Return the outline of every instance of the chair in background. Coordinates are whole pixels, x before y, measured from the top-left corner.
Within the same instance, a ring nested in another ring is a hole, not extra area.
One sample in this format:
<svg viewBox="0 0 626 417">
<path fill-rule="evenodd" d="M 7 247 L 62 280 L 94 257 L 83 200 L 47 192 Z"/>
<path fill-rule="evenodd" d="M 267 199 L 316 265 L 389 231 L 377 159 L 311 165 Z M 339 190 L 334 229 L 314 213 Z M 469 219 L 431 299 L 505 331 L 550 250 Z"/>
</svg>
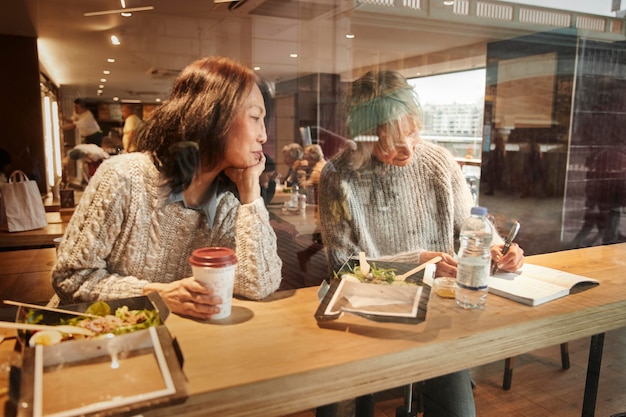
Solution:
<svg viewBox="0 0 626 417">
<path fill-rule="evenodd" d="M 511 387 L 513 371 L 514 367 L 515 357 L 510 357 L 505 360 L 505 366 L 502 387 L 505 390 L 509 390 Z M 566 370 L 570 368 L 569 351 L 568 342 L 560 344 L 562 369 Z"/>
</svg>

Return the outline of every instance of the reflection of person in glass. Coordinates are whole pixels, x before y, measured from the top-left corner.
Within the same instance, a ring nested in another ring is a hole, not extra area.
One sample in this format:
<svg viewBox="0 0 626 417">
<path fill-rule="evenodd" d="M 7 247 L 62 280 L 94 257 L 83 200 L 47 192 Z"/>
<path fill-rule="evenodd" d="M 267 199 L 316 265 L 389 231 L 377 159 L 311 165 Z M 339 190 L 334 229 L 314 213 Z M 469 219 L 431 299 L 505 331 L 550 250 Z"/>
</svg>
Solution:
<svg viewBox="0 0 626 417">
<path fill-rule="evenodd" d="M 500 132 L 494 131 L 494 149 L 488 153 L 488 157 L 486 170 L 487 176 L 488 188 L 485 194 L 488 195 L 494 195 L 495 190 L 500 187 L 505 167 L 506 150 L 504 140 Z"/>
<path fill-rule="evenodd" d="M 545 166 L 543 154 L 539 143 L 533 140 L 529 145 L 529 149 L 525 156 L 523 168 L 523 189 L 520 198 L 531 197 L 543 197 L 545 194 Z"/>
<path fill-rule="evenodd" d="M 586 198 L 585 205 L 584 222 L 582 227 L 568 247 L 572 248 L 592 246 L 599 240 L 604 244 L 617 243 L 625 240 L 625 236 L 621 234 L 619 228 L 623 209 L 626 205 L 626 153 L 614 148 L 602 151 L 591 157 L 587 167 L 587 175 L 585 188 Z M 589 239 L 588 237 L 596 227 L 598 233 Z"/>
<path fill-rule="evenodd" d="M 420 139 L 419 130 L 422 124 L 422 114 L 414 91 L 401 74 L 393 71 L 384 71 L 376 73 L 369 72 L 351 84 L 348 106 L 348 126 L 354 142 L 329 161 L 322 172 L 319 191 L 320 219 L 323 242 L 326 247 L 331 267 L 335 272 L 353 255 L 363 251 L 371 259 L 419 264 L 438 256 L 444 258 L 437 265 L 437 276 L 456 276 L 457 263 L 453 256 L 462 223 L 469 216 L 473 198 L 459 165 L 448 151 L 441 147 Z M 469 417 L 476 416 L 469 372 L 465 370 L 426 381 L 419 386 L 424 402 L 424 417 L 456 416 Z M 517 270 L 523 263 L 523 251 L 516 245 L 503 257 L 501 244 L 492 246 L 492 255 L 500 268 L 509 271 Z"/>
</svg>

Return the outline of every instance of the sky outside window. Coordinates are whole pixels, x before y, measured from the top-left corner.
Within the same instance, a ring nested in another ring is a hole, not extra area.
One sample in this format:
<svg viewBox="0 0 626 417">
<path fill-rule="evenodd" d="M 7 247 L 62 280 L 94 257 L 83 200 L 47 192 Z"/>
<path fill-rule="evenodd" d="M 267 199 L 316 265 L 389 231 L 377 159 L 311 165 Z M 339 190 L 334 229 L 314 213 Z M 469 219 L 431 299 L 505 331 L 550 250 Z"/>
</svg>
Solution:
<svg viewBox="0 0 626 417">
<path fill-rule="evenodd" d="M 615 13 L 611 11 L 612 0 L 502 0 L 502 1 L 519 4 L 523 4 L 544 7 L 564 10 L 585 13 L 607 16 L 615 16 Z M 622 5 L 623 8 L 626 5 Z"/>
</svg>

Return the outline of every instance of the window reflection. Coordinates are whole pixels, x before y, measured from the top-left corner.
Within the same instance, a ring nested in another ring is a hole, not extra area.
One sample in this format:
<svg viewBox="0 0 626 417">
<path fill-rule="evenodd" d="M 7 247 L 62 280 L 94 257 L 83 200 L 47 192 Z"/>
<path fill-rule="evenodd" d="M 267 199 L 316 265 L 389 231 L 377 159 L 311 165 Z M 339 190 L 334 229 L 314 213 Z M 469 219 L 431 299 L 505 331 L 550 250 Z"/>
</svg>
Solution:
<svg viewBox="0 0 626 417">
<path fill-rule="evenodd" d="M 622 191 L 624 179 L 611 162 L 599 162 L 602 151 L 614 156 L 624 148 L 623 120 L 626 109 L 624 94 L 624 21 L 605 8 L 572 10 L 570 0 L 552 0 L 548 9 L 543 1 L 456 0 L 451 6 L 435 0 L 388 1 L 314 0 L 305 3 L 270 0 L 215 6 L 209 13 L 194 2 L 175 7 L 155 0 L 155 10 L 136 14 L 130 19 L 108 18 L 99 30 L 124 29 L 126 49 L 114 65 L 120 65 L 131 56 L 146 64 L 144 80 L 123 92 L 144 100 L 143 106 L 154 106 L 178 70 L 199 55 L 223 54 L 259 68 L 258 73 L 274 85 L 274 117 L 267 123 L 270 137 L 265 149 L 283 178 L 287 170 L 280 153 L 285 144 L 319 144 L 328 160 L 348 143 L 343 97 L 348 83 L 372 68 L 395 68 L 414 81 L 426 118 L 421 137 L 444 146 L 458 159 L 477 200 L 494 214 L 518 218 L 523 227 L 518 238 L 528 254 L 624 240 Z M 66 85 L 72 66 L 82 63 L 73 56 L 51 59 L 62 37 L 46 17 L 54 9 L 69 11 L 76 6 L 61 0 L 34 0 L 25 2 L 39 13 L 36 22 L 46 36 L 39 38 L 42 60 L 61 89 L 65 114 L 76 95 L 91 95 L 106 102 L 113 79 L 105 86 L 103 96 L 96 97 L 97 78 L 93 87 Z M 298 222 L 313 220 L 273 214 L 281 253 L 287 269 L 283 276 L 296 276 L 292 286 L 314 285 L 328 275 L 322 250 L 305 262 L 298 254 L 313 244 L 313 236 L 298 231 Z M 476 73 L 476 82 L 466 82 L 466 88 L 480 83 L 480 101 L 464 104 L 459 90 L 438 88 L 433 97 L 450 99 L 444 104 L 430 102 L 429 89 L 436 75 Z M 613 200 L 605 227 L 590 221 L 593 199 Z M 603 190 L 604 197 L 590 197 L 588 190 Z M 283 190 L 278 191 L 272 204 L 282 204 Z M 578 235 L 592 224 L 593 228 L 584 238 Z M 584 2 L 586 7 L 601 6 L 603 2 Z M 111 56 L 104 50 L 102 62 Z M 121 127 L 111 122 L 110 130 Z M 74 39 L 63 39 L 70 46 Z"/>
</svg>

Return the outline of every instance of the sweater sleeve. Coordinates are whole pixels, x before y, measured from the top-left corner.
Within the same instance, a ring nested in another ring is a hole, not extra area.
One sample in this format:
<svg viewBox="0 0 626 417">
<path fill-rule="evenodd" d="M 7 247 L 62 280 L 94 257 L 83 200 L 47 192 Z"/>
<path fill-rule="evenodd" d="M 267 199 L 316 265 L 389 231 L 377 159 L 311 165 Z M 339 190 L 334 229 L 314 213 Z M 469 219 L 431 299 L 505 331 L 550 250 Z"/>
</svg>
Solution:
<svg viewBox="0 0 626 417">
<path fill-rule="evenodd" d="M 248 204 L 240 204 L 237 210 L 235 223 L 235 240 L 237 259 L 236 275 L 234 289 L 235 294 L 256 300 L 264 298 L 277 290 L 281 282 L 282 262 L 278 255 L 276 236 L 270 224 L 269 215 L 261 197 Z"/>
<path fill-rule="evenodd" d="M 141 295 L 146 282 L 132 276 L 121 276 L 108 270 L 108 259 L 114 244 L 120 235 L 122 224 L 129 216 L 129 196 L 132 191 L 132 180 L 127 180 L 134 175 L 139 176 L 140 172 L 133 172 L 128 175 L 120 175 L 115 166 L 105 163 L 96 171 L 82 197 L 68 226 L 58 252 L 57 261 L 52 273 L 52 285 L 63 303 L 108 299 Z"/>
</svg>

